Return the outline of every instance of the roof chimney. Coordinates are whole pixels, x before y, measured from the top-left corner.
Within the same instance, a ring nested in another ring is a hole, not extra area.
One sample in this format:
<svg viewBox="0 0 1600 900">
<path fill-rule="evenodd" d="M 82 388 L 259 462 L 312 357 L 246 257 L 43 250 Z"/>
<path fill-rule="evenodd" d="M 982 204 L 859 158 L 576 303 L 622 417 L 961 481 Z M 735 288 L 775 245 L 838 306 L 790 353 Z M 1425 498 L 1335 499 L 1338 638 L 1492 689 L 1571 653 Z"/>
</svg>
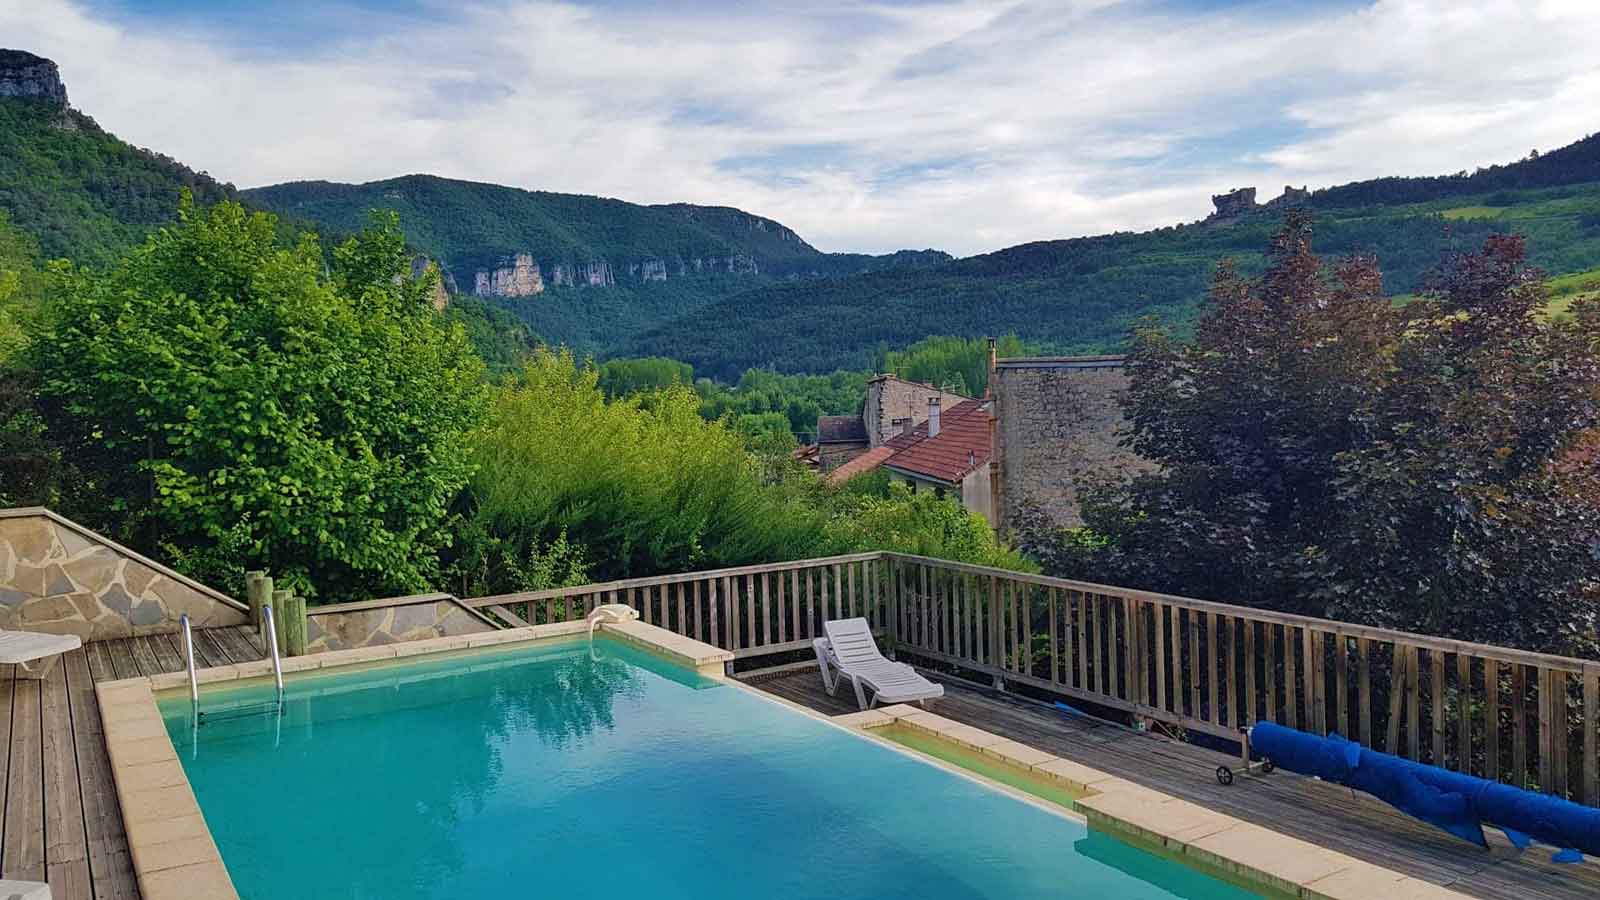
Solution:
<svg viewBox="0 0 1600 900">
<path fill-rule="evenodd" d="M 929 438 L 937 437 L 941 429 L 941 411 L 940 398 L 936 396 L 928 398 L 928 427 L 927 434 Z"/>
<path fill-rule="evenodd" d="M 909 435 L 913 432 L 915 423 L 913 418 L 907 416 L 906 418 L 894 420 L 894 423 L 900 425 L 900 433 L 903 435 Z"/>
</svg>

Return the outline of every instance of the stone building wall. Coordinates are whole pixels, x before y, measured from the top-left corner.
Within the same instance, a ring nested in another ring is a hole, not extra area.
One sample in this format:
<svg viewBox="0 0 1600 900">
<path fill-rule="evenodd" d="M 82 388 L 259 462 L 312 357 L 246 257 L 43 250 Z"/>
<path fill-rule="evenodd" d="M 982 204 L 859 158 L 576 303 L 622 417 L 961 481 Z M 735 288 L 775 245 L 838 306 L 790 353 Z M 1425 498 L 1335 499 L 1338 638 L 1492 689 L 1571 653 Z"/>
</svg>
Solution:
<svg viewBox="0 0 1600 900">
<path fill-rule="evenodd" d="M 818 454 L 821 473 L 827 473 L 833 471 L 847 462 L 865 453 L 868 448 L 867 443 L 849 442 L 831 442 L 818 445 Z"/>
<path fill-rule="evenodd" d="M 430 594 L 412 597 L 394 598 L 319 607 L 311 610 L 307 618 L 307 653 L 384 645 L 440 637 L 486 633 L 497 629 L 452 596 L 445 594 Z"/>
<path fill-rule="evenodd" d="M 1018 511 L 1028 502 L 1037 505 L 1056 523 L 1067 526 L 1081 525 L 1076 483 L 1081 477 L 1101 471 L 1128 471 L 1146 468 L 1149 464 L 1118 444 L 1126 423 L 1118 399 L 1127 391 L 1128 379 L 1121 356 L 998 360 L 993 376 L 996 407 L 995 467 L 997 478 L 993 488 L 1002 528 L 1015 527 Z"/>
<path fill-rule="evenodd" d="M 195 627 L 238 625 L 248 621 L 244 605 L 47 510 L 38 508 L 0 510 L 0 629 L 77 635 L 86 641 L 176 632 L 180 615 L 187 613 Z"/>
<path fill-rule="evenodd" d="M 973 399 L 941 390 L 934 386 L 903 380 L 892 375 L 880 375 L 868 381 L 866 398 L 863 411 L 863 421 L 869 437 L 869 447 L 876 447 L 900 433 L 901 429 L 893 424 L 896 420 L 912 418 L 913 427 L 927 421 L 928 398 L 939 397 L 943 408 L 947 409 L 962 401 Z"/>
</svg>

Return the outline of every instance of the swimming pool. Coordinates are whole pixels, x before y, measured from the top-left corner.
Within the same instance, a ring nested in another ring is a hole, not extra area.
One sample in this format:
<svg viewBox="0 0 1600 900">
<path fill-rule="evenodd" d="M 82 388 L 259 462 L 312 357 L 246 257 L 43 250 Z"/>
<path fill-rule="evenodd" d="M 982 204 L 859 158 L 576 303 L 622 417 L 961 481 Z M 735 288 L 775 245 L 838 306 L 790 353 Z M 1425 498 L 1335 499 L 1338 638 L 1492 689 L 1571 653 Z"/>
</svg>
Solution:
<svg viewBox="0 0 1600 900">
<path fill-rule="evenodd" d="M 739 686 L 708 679 L 603 637 L 591 647 L 582 639 L 397 661 L 354 670 L 308 673 L 289 680 L 285 714 L 217 718 L 219 712 L 269 699 L 271 685 L 231 686 L 202 694 L 209 723 L 193 729 L 187 695 L 161 699 L 163 718 L 234 883 L 245 900 L 502 897 L 812 898 L 838 900 L 1076 897 L 1122 900 L 1230 900 L 1254 895 L 1086 828 L 1082 823 L 780 705 Z"/>
</svg>

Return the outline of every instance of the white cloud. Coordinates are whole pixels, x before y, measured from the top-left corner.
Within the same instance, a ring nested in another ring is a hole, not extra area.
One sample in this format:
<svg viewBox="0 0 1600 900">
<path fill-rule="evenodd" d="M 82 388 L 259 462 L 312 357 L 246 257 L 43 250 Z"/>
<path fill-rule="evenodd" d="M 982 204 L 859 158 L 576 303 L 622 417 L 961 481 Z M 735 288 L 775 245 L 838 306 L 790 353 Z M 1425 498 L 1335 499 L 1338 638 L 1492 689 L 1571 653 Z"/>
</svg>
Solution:
<svg viewBox="0 0 1600 900">
<path fill-rule="evenodd" d="M 57 59 L 74 102 L 115 133 L 244 186 L 310 178 L 357 181 L 417 172 L 651 202 L 684 201 L 734 205 L 780 219 L 825 249 L 882 251 L 908 246 L 979 252 L 1021 242 L 1167 224 L 1204 215 L 1212 192 L 1238 185 L 1328 184 L 1385 174 L 1433 174 L 1502 161 L 1581 138 L 1600 103 L 1600 8 L 1589 2 L 1484 2 L 1389 0 L 1342 11 L 1277 12 L 1265 5 L 1202 13 L 1142 2 L 1015 3 L 967 2 L 722 10 L 513 2 L 393 19 L 265 52 L 228 26 L 103 17 L 67 0 L 0 0 L 0 41 Z"/>
</svg>

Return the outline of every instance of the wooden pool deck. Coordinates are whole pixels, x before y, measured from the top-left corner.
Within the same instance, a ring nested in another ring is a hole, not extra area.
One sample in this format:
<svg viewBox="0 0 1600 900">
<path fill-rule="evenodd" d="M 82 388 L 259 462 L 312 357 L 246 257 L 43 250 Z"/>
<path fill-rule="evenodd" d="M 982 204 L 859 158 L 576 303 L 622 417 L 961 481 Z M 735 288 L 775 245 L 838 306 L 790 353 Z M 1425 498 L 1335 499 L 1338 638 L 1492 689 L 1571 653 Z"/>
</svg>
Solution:
<svg viewBox="0 0 1600 900">
<path fill-rule="evenodd" d="M 1188 801 L 1452 890 L 1490 900 L 1592 900 L 1600 895 L 1600 864 L 1560 865 L 1549 863 L 1549 849 L 1537 847 L 1519 855 L 1491 828 L 1492 851 L 1481 850 L 1404 815 L 1373 798 L 1306 777 L 1279 772 L 1263 777 L 1239 776 L 1232 787 L 1219 786 L 1213 773 L 1218 765 L 1238 763 L 1236 757 L 1091 718 L 1074 717 L 1039 702 L 947 681 L 945 698 L 929 704 L 933 712 Z M 754 676 L 745 683 L 830 716 L 858 711 L 846 687 L 837 697 L 828 697 L 814 668 L 771 677 Z"/>
<path fill-rule="evenodd" d="M 128 853 L 122 817 L 106 751 L 94 684 L 99 681 L 184 670 L 184 663 L 176 635 L 161 635 L 93 643 L 66 655 L 43 680 L 14 680 L 10 666 L 0 666 L 0 747 L 5 749 L 0 771 L 0 797 L 4 797 L 0 825 L 0 878 L 49 882 L 55 900 L 137 900 L 140 896 Z M 262 659 L 246 628 L 220 628 L 195 631 L 197 661 L 204 667 Z"/>
</svg>

